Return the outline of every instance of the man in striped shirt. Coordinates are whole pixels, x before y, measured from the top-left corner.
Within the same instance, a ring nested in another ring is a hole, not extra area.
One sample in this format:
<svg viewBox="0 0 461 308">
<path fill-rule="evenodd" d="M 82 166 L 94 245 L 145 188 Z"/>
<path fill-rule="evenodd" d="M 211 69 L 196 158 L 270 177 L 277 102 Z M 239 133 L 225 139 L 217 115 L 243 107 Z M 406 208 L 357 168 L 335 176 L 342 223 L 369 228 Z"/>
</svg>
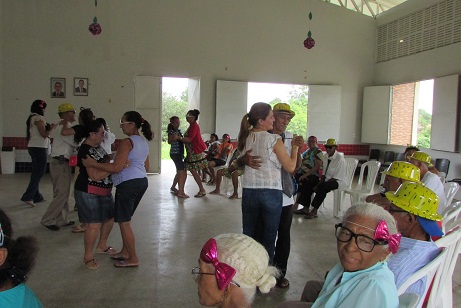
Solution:
<svg viewBox="0 0 461 308">
<path fill-rule="evenodd" d="M 387 192 L 386 196 L 391 203 L 388 209 L 397 222 L 398 230 L 402 235 L 399 249 L 397 253 L 388 258 L 388 267 L 394 273 L 397 289 L 415 272 L 426 265 L 436 257 L 439 253 L 438 246 L 431 240 L 431 236 L 441 236 L 444 234 L 435 220 L 441 220 L 441 216 L 437 214 L 437 209 L 439 202 L 438 196 L 428 188 L 419 183 L 409 182 L 404 182 L 396 192 Z M 422 297 L 425 290 L 426 282 L 425 277 L 412 284 L 404 293 L 415 293 Z"/>
</svg>

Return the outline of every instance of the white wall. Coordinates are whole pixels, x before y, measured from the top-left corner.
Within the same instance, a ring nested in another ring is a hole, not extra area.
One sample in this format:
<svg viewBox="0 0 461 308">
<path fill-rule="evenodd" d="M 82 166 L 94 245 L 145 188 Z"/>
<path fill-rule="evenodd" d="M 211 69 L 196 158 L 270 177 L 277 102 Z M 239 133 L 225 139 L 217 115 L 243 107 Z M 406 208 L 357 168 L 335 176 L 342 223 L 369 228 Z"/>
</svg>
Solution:
<svg viewBox="0 0 461 308">
<path fill-rule="evenodd" d="M 375 22 L 373 18 L 320 1 L 290 0 L 240 0 L 226 1 L 204 0 L 138 0 L 134 1 L 116 0 L 98 2 L 97 15 L 102 28 L 102 35 L 92 36 L 87 29 L 94 16 L 93 1 L 32 0 L 28 1 L 0 1 L 3 10 L 2 27 L 2 53 L 3 67 L 0 78 L 3 78 L 1 99 L 3 107 L 2 120 L 3 136 L 25 136 L 24 123 L 31 103 L 34 99 L 43 98 L 50 104 L 46 116 L 51 121 L 57 121 L 57 105 L 65 101 L 71 102 L 77 107 L 92 107 L 96 115 L 105 117 L 111 127 L 116 128 L 119 117 L 133 106 L 133 75 L 140 75 L 191 77 L 201 76 L 201 110 L 200 123 L 204 132 L 215 130 L 215 88 L 217 79 L 265 82 L 338 85 L 342 87 L 341 143 L 360 143 L 362 87 L 373 84 L 375 43 Z M 67 99 L 50 99 L 50 77 L 67 77 Z M 73 77 L 89 77 L 89 97 L 74 97 L 70 91 Z M 309 9 L 314 13 L 310 28 L 317 45 L 309 51 L 302 46 L 307 35 Z"/>
<path fill-rule="evenodd" d="M 377 64 L 375 68 L 375 85 L 390 85 L 429 79 L 456 74 L 461 74 L 461 43 L 457 43 L 452 45 L 427 51 L 410 56 Z M 434 4 L 441 1 L 427 0 L 408 0 L 405 5 L 395 10 L 390 10 L 377 19 L 377 25 L 389 22 Z M 421 149 L 429 154 L 433 159 L 438 158 L 447 158 L 451 160 L 448 179 L 461 178 L 461 154 L 425 149 Z M 404 147 L 394 147 L 379 145 L 372 145 L 371 148 L 389 149 L 398 152 L 403 152 Z"/>
</svg>

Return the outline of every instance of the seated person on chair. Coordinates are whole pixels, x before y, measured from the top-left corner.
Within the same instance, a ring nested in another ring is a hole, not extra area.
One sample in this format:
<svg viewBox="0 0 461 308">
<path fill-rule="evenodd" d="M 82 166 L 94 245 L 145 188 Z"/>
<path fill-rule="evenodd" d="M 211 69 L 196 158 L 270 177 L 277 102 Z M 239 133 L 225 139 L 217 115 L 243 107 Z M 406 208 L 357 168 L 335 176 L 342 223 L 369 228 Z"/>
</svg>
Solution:
<svg viewBox="0 0 461 308">
<path fill-rule="evenodd" d="M 197 285 L 199 301 L 201 305 L 209 307 L 233 308 L 234 307 L 250 307 L 255 297 L 256 292 L 264 294 L 269 292 L 275 285 L 278 272 L 276 268 L 269 265 L 269 257 L 264 247 L 248 236 L 241 234 L 222 234 L 208 240 L 204 245 L 198 258 L 199 266 L 192 269 L 192 275 Z"/>
<path fill-rule="evenodd" d="M 325 147 L 327 154 L 324 158 L 323 165 L 323 173 L 318 184 L 311 189 L 316 193 L 311 204 L 314 208 L 308 213 L 308 206 L 305 210 L 306 214 L 304 217 L 307 219 L 317 218 L 317 213 L 318 209 L 330 191 L 335 190 L 345 185 L 346 167 L 346 162 L 343 153 L 341 153 L 336 150 L 338 145 L 335 139 L 329 138 L 326 143 Z"/>
<path fill-rule="evenodd" d="M 338 254 L 340 263 L 336 264 L 328 273 L 322 288 L 317 296 L 310 298 L 308 294 L 311 290 L 305 288 L 300 302 L 285 302 L 278 306 L 279 308 L 296 307 L 371 307 L 375 305 L 381 307 L 398 307 L 399 303 L 397 289 L 394 282 L 394 276 L 388 267 L 386 260 L 391 253 L 396 253 L 399 249 L 400 234 L 397 234 L 396 220 L 386 211 L 380 207 L 369 204 L 360 204 L 350 207 L 346 212 L 341 223 L 335 225 L 336 230 L 335 234 Z"/>
<path fill-rule="evenodd" d="M 211 178 L 209 182 L 213 184 L 215 180 L 215 178 L 214 167 L 221 166 L 225 165 L 227 161 L 228 156 L 232 150 L 234 148 L 233 147 L 230 141 L 231 139 L 229 134 L 224 134 L 222 137 L 222 143 L 219 144 L 217 149 L 217 153 L 210 158 L 208 164 L 208 169 L 210 173 Z"/>
<path fill-rule="evenodd" d="M 309 136 L 307 142 L 308 148 L 302 155 L 302 162 L 301 167 L 295 176 L 298 184 L 298 192 L 296 201 L 294 205 L 294 213 L 306 215 L 309 211 L 308 211 L 311 201 L 311 197 L 313 192 L 313 188 L 320 182 L 319 171 L 322 166 L 323 152 L 317 147 L 317 138 L 314 136 Z M 305 208 L 297 209 L 297 208 L 299 203 Z"/>
<path fill-rule="evenodd" d="M 395 277 L 395 283 L 398 288 L 414 273 L 426 265 L 436 257 L 439 253 L 439 247 L 431 240 L 431 236 L 442 236 L 443 233 L 436 221 L 443 219 L 436 211 L 439 200 L 435 193 L 420 183 L 404 182 L 396 192 L 387 192 L 386 197 L 390 200 L 391 204 L 388 210 L 395 219 L 397 223 L 398 229 L 402 236 L 399 252 L 388 259 L 388 265 Z M 422 297 L 427 282 L 425 277 L 412 284 L 404 293 L 415 293 Z"/>
<path fill-rule="evenodd" d="M 410 162 L 410 159 L 413 153 L 417 151 L 420 151 L 418 147 L 409 145 L 411 146 L 407 146 L 407 147 L 404 152 L 406 162 Z M 439 171 L 433 166 L 429 166 L 429 171 L 437 175 L 439 174 Z"/>
<path fill-rule="evenodd" d="M 414 152 L 410 158 L 410 162 L 416 166 L 420 169 L 420 179 L 423 184 L 428 188 L 437 194 L 439 199 L 439 203 L 437 213 L 441 214 L 447 205 L 446 195 L 443 184 L 440 179 L 437 175 L 429 171 L 429 169 L 432 165 L 431 161 L 431 157 L 427 154 L 418 150 L 417 152 Z"/>
<path fill-rule="evenodd" d="M 238 199 L 238 177 L 244 173 L 244 168 L 238 166 L 236 161 L 239 156 L 239 152 L 237 148 L 233 154 L 230 164 L 228 168 L 221 169 L 217 171 L 216 178 L 216 186 L 215 190 L 211 191 L 210 194 L 220 194 L 220 186 L 222 181 L 222 177 L 224 176 L 232 179 L 233 187 L 233 194 L 228 199 Z"/>
<path fill-rule="evenodd" d="M 386 171 L 381 174 L 385 177 L 380 193 L 370 195 L 366 197 L 365 201 L 369 203 L 374 203 L 385 208 L 386 209 L 390 205 L 390 201 L 386 197 L 385 193 L 390 191 L 393 192 L 397 190 L 402 183 L 407 181 L 414 182 L 420 182 L 420 172 L 419 168 L 412 164 L 408 162 L 399 161 L 395 161 L 390 165 Z"/>
<path fill-rule="evenodd" d="M 207 161 L 210 161 L 214 156 L 218 154 L 218 147 L 220 144 L 219 138 L 216 133 L 212 133 L 211 135 L 210 133 L 210 138 L 204 143 L 207 145 L 207 149 L 204 151 L 207 156 Z M 206 182 L 206 175 L 209 175 L 211 179 L 211 175 L 207 167 L 206 169 L 202 169 L 202 182 Z"/>
</svg>

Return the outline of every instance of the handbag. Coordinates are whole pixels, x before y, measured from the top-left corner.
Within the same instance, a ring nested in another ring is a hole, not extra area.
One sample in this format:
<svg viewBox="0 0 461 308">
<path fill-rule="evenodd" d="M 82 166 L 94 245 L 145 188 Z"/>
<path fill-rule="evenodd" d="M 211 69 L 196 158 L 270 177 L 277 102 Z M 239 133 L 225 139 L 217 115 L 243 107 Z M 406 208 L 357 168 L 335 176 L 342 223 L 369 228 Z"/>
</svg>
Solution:
<svg viewBox="0 0 461 308">
<path fill-rule="evenodd" d="M 69 157 L 69 166 L 73 167 L 77 165 L 78 159 L 76 155 L 73 155 Z"/>
</svg>

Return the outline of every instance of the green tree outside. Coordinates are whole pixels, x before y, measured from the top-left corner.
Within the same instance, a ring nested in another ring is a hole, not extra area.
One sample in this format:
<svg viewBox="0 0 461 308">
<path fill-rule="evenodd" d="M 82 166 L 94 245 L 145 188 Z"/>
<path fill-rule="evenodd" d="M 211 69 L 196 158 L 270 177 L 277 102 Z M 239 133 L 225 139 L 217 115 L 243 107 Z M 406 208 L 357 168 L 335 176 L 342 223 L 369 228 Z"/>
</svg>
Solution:
<svg viewBox="0 0 461 308">
<path fill-rule="evenodd" d="M 180 128 L 183 133 L 186 131 L 189 125 L 188 124 L 185 117 L 188 110 L 188 106 L 187 87 L 182 93 L 181 97 L 174 96 L 169 93 L 164 92 L 162 101 L 163 105 L 162 112 L 162 144 L 161 159 L 170 159 L 169 153 L 170 149 L 170 145 L 168 144 L 167 127 L 169 123 L 169 119 L 173 116 L 179 116 L 181 124 Z"/>
<path fill-rule="evenodd" d="M 268 103 L 273 107 L 276 103 L 286 103 L 290 105 L 291 110 L 293 110 L 296 114 L 291 121 L 286 129 L 294 134 L 300 135 L 306 138 L 307 129 L 308 100 L 308 86 L 292 85 L 292 91 L 290 91 L 290 96 L 287 101 L 283 101 L 279 98 L 275 99 Z"/>
<path fill-rule="evenodd" d="M 424 110 L 419 108 L 418 113 L 418 117 L 417 138 L 417 146 L 421 148 L 430 148 L 431 130 L 431 121 L 432 115 L 428 113 Z"/>
</svg>

